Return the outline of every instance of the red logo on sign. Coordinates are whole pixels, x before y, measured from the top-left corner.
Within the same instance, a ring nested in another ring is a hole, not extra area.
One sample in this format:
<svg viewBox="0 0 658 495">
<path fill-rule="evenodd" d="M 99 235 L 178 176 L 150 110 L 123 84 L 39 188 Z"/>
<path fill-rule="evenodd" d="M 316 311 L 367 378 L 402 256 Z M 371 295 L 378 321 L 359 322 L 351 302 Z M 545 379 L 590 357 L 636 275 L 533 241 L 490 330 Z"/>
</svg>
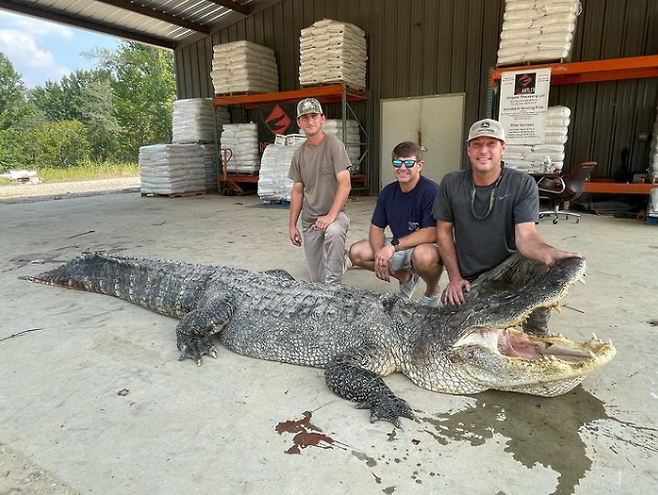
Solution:
<svg viewBox="0 0 658 495">
<path fill-rule="evenodd" d="M 265 125 L 270 129 L 273 134 L 284 134 L 286 130 L 290 127 L 292 121 L 280 106 L 276 105 L 265 121 Z"/>
</svg>

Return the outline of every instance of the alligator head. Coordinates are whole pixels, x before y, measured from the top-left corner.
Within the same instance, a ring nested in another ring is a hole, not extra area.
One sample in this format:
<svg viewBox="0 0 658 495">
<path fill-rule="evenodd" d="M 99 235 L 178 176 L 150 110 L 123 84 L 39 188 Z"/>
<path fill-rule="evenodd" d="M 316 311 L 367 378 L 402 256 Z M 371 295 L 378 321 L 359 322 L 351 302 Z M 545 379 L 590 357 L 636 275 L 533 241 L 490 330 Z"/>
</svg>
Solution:
<svg viewBox="0 0 658 495">
<path fill-rule="evenodd" d="M 603 366 L 615 356 L 616 350 L 612 343 L 605 343 L 594 337 L 586 342 L 574 342 L 561 335 L 534 336 L 522 331 L 520 327 L 533 310 L 542 307 L 559 309 L 559 301 L 567 295 L 570 286 L 583 279 L 585 272 L 585 261 L 579 258 L 568 258 L 559 261 L 547 272 L 522 289 L 515 292 L 500 294 L 474 301 L 449 318 L 447 332 L 442 339 L 443 349 L 431 344 L 437 340 L 426 335 L 421 339 L 427 347 L 422 352 L 418 346 L 415 352 L 424 354 L 426 377 L 419 385 L 436 391 L 452 393 L 474 393 L 490 389 L 517 392 L 550 397 L 563 394 L 574 388 L 590 373 Z"/>
</svg>

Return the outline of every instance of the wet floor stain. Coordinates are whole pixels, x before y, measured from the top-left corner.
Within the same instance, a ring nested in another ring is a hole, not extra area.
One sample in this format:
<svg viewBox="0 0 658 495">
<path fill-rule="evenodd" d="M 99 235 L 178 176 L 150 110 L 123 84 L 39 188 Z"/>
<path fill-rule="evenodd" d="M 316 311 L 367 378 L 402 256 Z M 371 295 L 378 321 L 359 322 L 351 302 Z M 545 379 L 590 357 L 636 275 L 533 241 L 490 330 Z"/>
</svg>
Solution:
<svg viewBox="0 0 658 495">
<path fill-rule="evenodd" d="M 578 431 L 588 430 L 596 434 L 603 433 L 614 440 L 632 444 L 638 433 L 643 435 L 642 448 L 653 451 L 658 437 L 655 430 L 621 422 L 607 414 L 602 402 L 580 386 L 572 391 L 559 397 L 547 398 L 492 391 L 482 393 L 474 397 L 477 401 L 473 407 L 456 413 L 437 414 L 433 417 L 419 417 L 419 421 L 429 426 L 424 430 L 444 446 L 453 441 L 465 441 L 474 446 L 482 445 L 496 433 L 507 438 L 505 451 L 511 453 L 515 460 L 530 468 L 538 464 L 552 469 L 558 473 L 558 486 L 553 493 L 561 495 L 574 493 L 575 488 L 591 468 L 593 462 L 587 455 L 586 446 Z M 627 433 L 624 438 L 599 425 L 602 419 L 624 426 Z"/>
<path fill-rule="evenodd" d="M 317 447 L 324 449 L 330 449 L 335 446 L 345 450 L 347 446 L 344 444 L 335 440 L 329 436 L 323 433 L 321 429 L 311 423 L 312 412 L 304 411 L 303 418 L 296 420 L 290 420 L 278 423 L 275 429 L 279 435 L 286 433 L 294 433 L 293 444 L 285 453 L 290 454 L 300 454 L 302 449 L 310 446 Z"/>
</svg>

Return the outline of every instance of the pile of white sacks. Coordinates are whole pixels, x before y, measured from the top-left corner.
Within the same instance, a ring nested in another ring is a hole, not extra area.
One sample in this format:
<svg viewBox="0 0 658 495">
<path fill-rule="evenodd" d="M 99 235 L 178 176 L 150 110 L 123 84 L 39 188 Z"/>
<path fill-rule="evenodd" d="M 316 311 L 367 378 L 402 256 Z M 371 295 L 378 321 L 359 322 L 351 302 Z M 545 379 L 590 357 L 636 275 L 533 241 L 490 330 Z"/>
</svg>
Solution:
<svg viewBox="0 0 658 495">
<path fill-rule="evenodd" d="M 345 141 L 346 150 L 352 164 L 351 174 L 358 174 L 359 164 L 359 160 L 361 155 L 360 138 L 359 126 L 357 120 L 347 119 L 345 121 L 346 132 Z M 322 130 L 327 134 L 334 134 L 339 140 L 343 141 L 343 120 L 339 119 L 327 119 L 324 124 Z M 303 134 L 303 130 L 299 131 Z"/>
<path fill-rule="evenodd" d="M 261 162 L 261 167 L 258 182 L 258 196 L 266 203 L 284 201 L 290 201 L 290 197 L 293 185 L 293 181 L 288 178 L 288 174 L 294 152 L 304 141 L 299 139 L 298 135 L 292 135 L 293 139 L 284 139 L 278 140 L 279 144 L 272 144 L 265 148 Z"/>
<path fill-rule="evenodd" d="M 213 46 L 212 70 L 210 74 L 216 94 L 222 94 L 238 92 L 254 92 L 259 93 L 278 92 L 279 88 L 278 77 L 278 71 L 274 51 L 269 48 L 247 41 L 237 41 Z"/>
<path fill-rule="evenodd" d="M 221 139 L 221 150 L 231 150 L 231 156 L 227 166 L 227 172 L 232 173 L 255 173 L 259 171 L 260 167 L 260 161 L 258 137 L 258 128 L 256 123 L 243 123 L 239 124 L 224 124 Z M 224 152 L 220 151 L 220 157 Z"/>
<path fill-rule="evenodd" d="M 355 88 L 366 89 L 366 71 L 367 51 L 364 31 L 352 24 L 327 19 L 323 19 L 306 28 L 301 30 L 300 43 L 300 60 L 299 81 L 301 86 L 342 81 Z"/>
<path fill-rule="evenodd" d="M 650 156 L 648 172 L 648 181 L 653 183 L 658 182 L 658 114 L 656 120 L 653 127 L 653 137 L 650 144 Z"/>
<path fill-rule="evenodd" d="M 175 101 L 173 105 L 172 124 L 172 143 L 206 143 L 214 141 L 214 110 L 212 104 L 212 100 L 208 98 L 195 98 Z"/>
<path fill-rule="evenodd" d="M 583 8 L 579 0 L 506 0 L 497 64 L 502 65 L 530 61 L 546 61 L 566 59 L 570 57 L 577 18 Z"/>
<path fill-rule="evenodd" d="M 140 147 L 138 160 L 140 169 L 141 189 L 142 194 L 160 194 L 165 195 L 196 191 L 205 191 L 207 187 L 207 172 L 201 145 L 197 144 L 157 144 Z"/>
<path fill-rule="evenodd" d="M 526 145 L 520 144 L 508 145 L 504 157 L 505 167 L 519 169 L 529 173 L 536 172 L 542 172 L 559 173 L 562 169 L 565 155 L 564 150 L 568 137 L 568 130 L 571 112 L 569 108 L 564 106 L 554 106 L 548 108 L 546 116 L 545 133 L 545 140 L 544 144 Z"/>
</svg>

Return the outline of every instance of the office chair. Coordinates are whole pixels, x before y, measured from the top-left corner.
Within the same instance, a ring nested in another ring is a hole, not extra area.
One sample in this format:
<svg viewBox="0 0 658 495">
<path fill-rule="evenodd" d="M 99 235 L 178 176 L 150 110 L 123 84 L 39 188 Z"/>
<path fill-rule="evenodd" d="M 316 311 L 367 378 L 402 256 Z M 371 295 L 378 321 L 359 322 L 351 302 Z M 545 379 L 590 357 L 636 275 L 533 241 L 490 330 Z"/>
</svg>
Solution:
<svg viewBox="0 0 658 495">
<path fill-rule="evenodd" d="M 540 198 L 548 199 L 551 205 L 552 210 L 540 211 L 539 218 L 541 219 L 545 216 L 550 216 L 554 215 L 553 223 L 557 224 L 559 219 L 559 215 L 564 215 L 566 220 L 570 215 L 575 217 L 578 224 L 582 215 L 562 209 L 565 202 L 574 200 L 581 196 L 586 180 L 590 177 L 592 170 L 598 163 L 594 161 L 587 161 L 579 164 L 567 175 L 554 177 L 543 177 L 539 180 L 538 184 Z"/>
</svg>

